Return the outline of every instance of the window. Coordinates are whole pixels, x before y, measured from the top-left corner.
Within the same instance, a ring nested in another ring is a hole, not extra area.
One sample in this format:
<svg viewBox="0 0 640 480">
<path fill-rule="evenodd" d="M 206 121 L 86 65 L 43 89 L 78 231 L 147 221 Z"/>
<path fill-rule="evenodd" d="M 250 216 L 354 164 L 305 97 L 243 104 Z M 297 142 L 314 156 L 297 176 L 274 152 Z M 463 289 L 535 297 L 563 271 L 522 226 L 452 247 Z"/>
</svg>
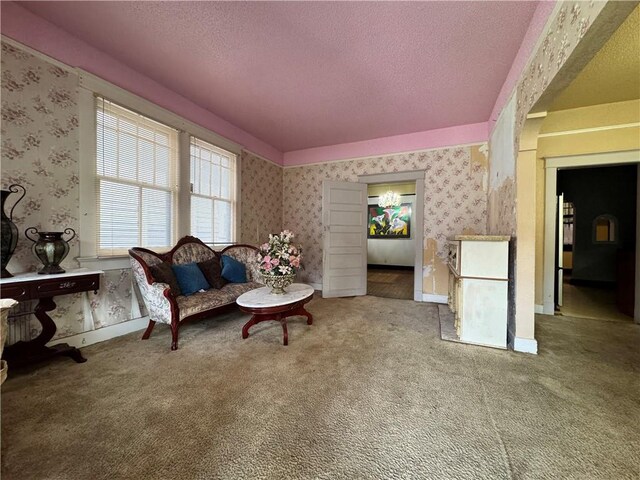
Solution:
<svg viewBox="0 0 640 480">
<path fill-rule="evenodd" d="M 234 241 L 235 195 L 235 177 L 236 159 L 234 155 L 211 144 L 192 136 L 190 147 L 191 218 L 191 234 L 210 244 L 228 244 Z"/>
<path fill-rule="evenodd" d="M 610 215 L 600 215 L 593 221 L 594 237 L 594 243 L 616 243 L 616 218 Z"/>
<path fill-rule="evenodd" d="M 239 158 L 241 146 L 211 131 L 88 73 L 82 71 L 79 80 L 80 219 L 80 264 L 84 267 L 106 270 L 129 268 L 128 249 L 139 245 L 157 251 L 168 251 L 180 237 L 191 234 L 201 236 L 207 243 L 220 245 L 235 242 L 237 235 L 239 208 Z"/>
<path fill-rule="evenodd" d="M 128 249 L 134 246 L 142 246 L 154 249 L 169 248 L 175 241 L 175 215 L 177 196 L 178 131 L 144 116 L 117 105 L 101 97 L 96 97 L 96 118 L 97 136 L 96 147 L 97 215 L 97 255 L 126 254 Z"/>
<path fill-rule="evenodd" d="M 569 202 L 564 202 L 563 207 L 563 237 L 564 251 L 572 251 L 574 243 L 575 235 L 575 208 L 573 203 Z"/>
</svg>

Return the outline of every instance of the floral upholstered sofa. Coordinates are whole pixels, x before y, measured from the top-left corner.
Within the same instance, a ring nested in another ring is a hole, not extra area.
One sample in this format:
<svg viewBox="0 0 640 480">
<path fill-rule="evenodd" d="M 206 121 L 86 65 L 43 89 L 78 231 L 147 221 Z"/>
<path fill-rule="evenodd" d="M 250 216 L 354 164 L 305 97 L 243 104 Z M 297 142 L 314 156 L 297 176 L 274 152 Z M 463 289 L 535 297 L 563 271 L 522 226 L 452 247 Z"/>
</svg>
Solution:
<svg viewBox="0 0 640 480">
<path fill-rule="evenodd" d="M 185 236 L 168 253 L 157 253 L 147 249 L 138 247 L 129 250 L 133 274 L 139 288 L 149 316 L 149 324 L 141 339 L 148 339 L 157 321 L 171 326 L 172 338 L 171 349 L 176 350 L 178 346 L 178 335 L 179 327 L 188 320 L 210 317 L 214 314 L 234 305 L 237 298 L 243 293 L 262 286 L 260 273 L 254 260 L 256 248 L 249 245 L 230 245 L 218 253 L 195 237 Z M 221 258 L 223 254 L 229 256 L 245 265 L 247 283 L 227 283 L 219 289 L 213 288 L 187 296 L 174 294 L 168 284 L 156 281 L 152 272 L 154 267 L 164 262 L 173 265 L 204 262 L 216 258 Z"/>
</svg>

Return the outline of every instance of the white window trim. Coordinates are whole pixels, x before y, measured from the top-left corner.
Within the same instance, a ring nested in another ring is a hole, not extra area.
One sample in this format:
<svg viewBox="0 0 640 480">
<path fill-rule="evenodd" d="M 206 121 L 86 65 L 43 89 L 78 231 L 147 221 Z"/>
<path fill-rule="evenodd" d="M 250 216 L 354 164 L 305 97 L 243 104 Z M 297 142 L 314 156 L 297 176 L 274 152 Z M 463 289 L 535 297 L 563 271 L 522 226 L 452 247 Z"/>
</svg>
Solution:
<svg viewBox="0 0 640 480">
<path fill-rule="evenodd" d="M 179 140 L 178 173 L 179 177 L 177 206 L 178 216 L 176 224 L 178 239 L 190 233 L 190 147 L 190 139 L 192 135 L 236 155 L 236 165 L 235 214 L 233 220 L 234 237 L 236 242 L 240 240 L 241 196 L 241 158 L 242 146 L 219 135 L 149 101 L 83 70 L 75 68 L 78 77 L 79 109 L 79 167 L 80 183 L 79 187 L 80 203 L 80 254 L 77 259 L 82 267 L 110 270 L 130 268 L 130 261 L 127 255 L 119 256 L 101 257 L 97 256 L 96 239 L 97 220 L 96 203 L 96 130 L 95 95 L 102 96 L 129 109 L 179 130 Z"/>
<path fill-rule="evenodd" d="M 220 195 L 208 195 L 197 193 L 189 183 L 190 200 L 196 197 L 213 200 L 213 202 L 217 201 L 221 201 L 229 203 L 233 213 L 237 209 L 240 185 L 238 182 L 239 178 L 237 172 L 239 165 L 238 161 L 239 156 L 236 154 L 236 159 L 231 161 L 230 167 L 223 167 L 230 170 L 230 187 L 229 198 L 223 197 L 220 190 Z M 226 151 L 192 134 L 190 137 L 189 153 L 193 144 L 193 140 L 204 142 L 208 144 L 207 148 L 212 147 L 214 152 L 226 157 L 228 156 Z M 231 219 L 231 227 L 233 242 L 238 243 L 239 235 L 239 225 L 240 221 L 238 216 L 234 214 Z M 228 242 L 222 242 L 218 243 L 210 242 L 204 242 L 214 248 L 224 248 L 231 244 Z M 189 161 L 190 168 L 192 159 L 190 154 Z M 214 216 L 215 214 L 215 206 L 214 208 Z"/>
</svg>

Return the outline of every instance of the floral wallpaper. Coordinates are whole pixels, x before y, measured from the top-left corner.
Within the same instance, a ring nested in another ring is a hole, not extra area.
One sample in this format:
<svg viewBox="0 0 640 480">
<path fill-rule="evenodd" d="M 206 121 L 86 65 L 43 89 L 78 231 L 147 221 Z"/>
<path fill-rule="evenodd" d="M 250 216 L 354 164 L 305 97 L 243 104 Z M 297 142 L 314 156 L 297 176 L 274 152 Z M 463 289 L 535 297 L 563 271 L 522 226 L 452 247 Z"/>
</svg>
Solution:
<svg viewBox="0 0 640 480">
<path fill-rule="evenodd" d="M 39 263 L 30 250 L 31 244 L 24 236 L 24 229 L 32 226 L 42 230 L 62 230 L 67 227 L 76 227 L 78 223 L 78 142 L 77 79 L 68 72 L 34 57 L 3 42 L 2 47 L 2 188 L 14 183 L 21 184 L 28 193 L 15 210 L 13 219 L 20 233 L 20 239 L 9 267 L 10 271 L 33 270 Z M 76 266 L 72 259 L 78 255 L 78 238 L 70 241 L 70 252 L 63 265 L 72 268 Z"/>
<path fill-rule="evenodd" d="M 543 40 L 523 73 L 516 88 L 515 130 L 513 140 L 514 160 L 517 156 L 520 135 L 528 114 L 539 99 L 592 25 L 594 20 L 600 13 L 607 2 L 590 0 L 592 1 L 581 1 L 563 2 L 549 26 L 543 34 Z M 495 234 L 515 234 L 516 224 L 516 215 L 515 210 L 516 196 L 515 179 L 505 179 L 503 184 L 489 190 L 488 232 Z M 496 166 L 492 162 L 490 167 L 493 178 Z"/>
<path fill-rule="evenodd" d="M 322 180 L 357 181 L 358 175 L 421 170 L 425 171 L 424 217 L 425 279 L 432 275 L 433 261 L 439 261 L 443 266 L 446 258 L 446 238 L 462 233 L 484 233 L 486 228 L 486 183 L 487 165 L 485 156 L 478 153 L 479 147 L 451 148 L 313 165 L 284 168 L 284 227 L 298 234 L 296 241 L 302 244 L 305 253 L 303 280 L 314 283 L 322 283 Z M 432 282 L 424 281 L 424 293 L 446 293 L 446 289 L 435 292 Z M 428 249 L 433 245 L 434 257 L 428 256 Z"/>
<path fill-rule="evenodd" d="M 509 155 L 515 165 L 519 149 L 520 136 L 528 114 L 544 93 L 552 80 L 564 65 L 576 46 L 583 38 L 607 2 L 590 0 L 584 1 L 563 2 L 543 35 L 542 41 L 522 75 L 516 87 L 516 107 L 515 116 L 504 120 L 516 122 L 513 134 L 513 156 Z M 487 231 L 491 234 L 509 234 L 513 237 L 510 250 L 510 266 L 509 313 L 508 327 L 511 338 L 515 335 L 515 274 L 517 258 L 517 238 L 515 237 L 517 224 L 516 209 L 517 195 L 515 173 L 503 180 L 500 185 L 490 188 L 488 195 Z M 491 159 L 489 169 L 492 178 L 500 174 L 500 162 Z M 489 148 L 492 152 L 497 147 L 490 143 Z M 512 173 L 516 168 L 511 168 Z"/>
<path fill-rule="evenodd" d="M 247 151 L 243 151 L 241 157 L 241 227 L 240 242 L 252 245 L 257 245 L 267 240 L 269 233 L 278 233 L 282 230 L 283 208 L 283 168 Z"/>
<path fill-rule="evenodd" d="M 17 248 L 7 269 L 14 273 L 37 270 L 40 264 L 31 251 L 31 242 L 24 237 L 24 229 L 32 226 L 44 231 L 51 230 L 60 231 L 69 226 L 79 233 L 78 79 L 73 72 L 48 62 L 6 42 L 2 42 L 2 189 L 16 183 L 26 187 L 27 194 L 14 210 L 14 221 L 20 233 Z M 99 294 L 87 293 L 56 297 L 57 308 L 51 314 L 58 327 L 56 339 L 119 323 L 145 315 L 144 304 L 134 292 L 131 269 L 107 270 L 101 280 Z M 282 168 L 245 150 L 241 157 L 241 242 L 253 244 L 263 241 L 269 233 L 280 231 L 282 226 Z M 10 342 L 36 335 L 41 325 L 33 317 L 26 329 L 23 325 L 15 325 L 11 330 Z M 70 243 L 70 252 L 61 266 L 68 269 L 78 268 L 79 240 L 77 236 Z M 7 211 L 13 202 L 10 196 Z M 21 305 L 22 310 L 32 306 Z"/>
<path fill-rule="evenodd" d="M 1 111 L 1 131 L 2 189 L 16 183 L 26 188 L 26 196 L 15 208 L 13 220 L 20 232 L 17 247 L 7 269 L 13 273 L 38 270 L 40 263 L 31 251 L 32 242 L 25 238 L 24 231 L 29 226 L 44 231 L 62 231 L 69 226 L 79 233 L 79 177 L 77 79 L 74 73 L 32 55 L 6 42 L 2 42 L 1 77 L 2 98 Z M 56 338 L 65 337 L 142 316 L 136 299 L 132 292 L 131 273 L 129 269 L 106 271 L 101 281 L 101 287 L 98 294 L 86 293 L 56 297 L 57 309 L 50 313 L 57 325 Z M 62 264 L 65 269 L 78 268 L 79 240 L 76 236 L 70 243 L 70 252 Z M 38 332 L 40 323 L 32 317 L 28 328 L 21 326 L 10 330 L 21 333 L 19 338 L 8 338 L 12 342 Z M 15 194 L 7 202 L 7 211 L 19 195 Z"/>
<path fill-rule="evenodd" d="M 542 42 L 522 76 L 517 88 L 516 132 L 520 132 L 524 124 L 527 115 L 548 87 L 550 83 L 566 62 L 578 44 L 583 38 L 592 25 L 595 19 L 601 12 L 607 2 L 590 0 L 591 1 L 567 1 L 563 2 L 549 28 L 544 34 Z M 516 142 L 514 146 L 517 152 L 519 134 L 516 137 Z"/>
</svg>

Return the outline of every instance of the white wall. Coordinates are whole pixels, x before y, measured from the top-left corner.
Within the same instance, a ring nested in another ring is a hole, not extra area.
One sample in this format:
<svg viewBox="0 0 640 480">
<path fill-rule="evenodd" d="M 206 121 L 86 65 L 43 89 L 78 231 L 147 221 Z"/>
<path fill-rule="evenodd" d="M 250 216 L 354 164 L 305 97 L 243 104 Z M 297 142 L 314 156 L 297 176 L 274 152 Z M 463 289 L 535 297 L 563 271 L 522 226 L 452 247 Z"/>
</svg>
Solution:
<svg viewBox="0 0 640 480">
<path fill-rule="evenodd" d="M 415 195 L 401 195 L 402 203 L 411 203 L 411 226 L 409 239 L 368 239 L 368 264 L 402 266 L 408 266 L 413 267 L 415 262 Z M 370 203 L 372 202 L 377 203 L 377 196 L 376 199 L 370 199 Z"/>
</svg>

